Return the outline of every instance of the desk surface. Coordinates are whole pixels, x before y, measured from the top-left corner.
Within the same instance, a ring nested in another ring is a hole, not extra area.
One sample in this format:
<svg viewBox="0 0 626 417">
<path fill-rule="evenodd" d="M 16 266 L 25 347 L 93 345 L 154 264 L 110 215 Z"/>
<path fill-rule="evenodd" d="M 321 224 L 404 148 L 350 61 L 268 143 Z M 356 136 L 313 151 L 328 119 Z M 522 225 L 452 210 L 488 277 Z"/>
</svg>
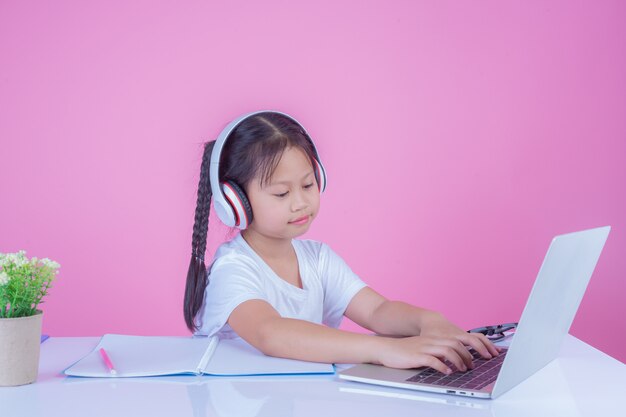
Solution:
<svg viewBox="0 0 626 417">
<path fill-rule="evenodd" d="M 572 336 L 568 335 L 558 358 L 527 380 L 496 400 L 472 399 L 375 386 L 340 380 L 335 376 L 205 377 L 188 376 L 118 379 L 65 378 L 61 371 L 92 350 L 100 338 L 51 338 L 42 344 L 39 378 L 35 384 L 18 387 L 0 388 L 0 415 L 16 417 L 61 416 L 196 416 L 270 417 L 287 416 L 414 416 L 556 416 L 623 416 L 622 398 L 626 395 L 626 366 Z M 596 382 L 584 382 L 583 376 L 596 378 Z"/>
</svg>

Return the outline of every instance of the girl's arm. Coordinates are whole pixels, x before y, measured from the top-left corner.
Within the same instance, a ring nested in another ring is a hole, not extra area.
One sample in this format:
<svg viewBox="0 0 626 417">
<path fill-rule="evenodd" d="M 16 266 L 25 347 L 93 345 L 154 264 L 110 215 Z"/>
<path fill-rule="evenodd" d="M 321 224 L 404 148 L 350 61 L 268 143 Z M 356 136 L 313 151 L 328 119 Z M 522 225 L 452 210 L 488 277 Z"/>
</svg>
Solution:
<svg viewBox="0 0 626 417">
<path fill-rule="evenodd" d="M 245 340 L 267 355 L 302 360 L 330 363 L 374 363 L 396 368 L 414 368 L 422 366 L 430 366 L 444 373 L 451 373 L 450 368 L 441 361 L 446 358 L 462 371 L 472 367 L 472 359 L 464 345 L 454 338 L 425 336 L 401 338 L 393 338 L 352 333 L 301 320 L 282 318 L 270 304 L 261 300 L 250 300 L 241 304 L 231 313 L 228 322 L 232 329 Z"/>
<path fill-rule="evenodd" d="M 403 302 L 388 300 L 370 288 L 366 286 L 354 296 L 347 309 L 345 315 L 359 325 L 379 334 L 398 337 L 415 336 L 423 336 L 443 338 L 452 338 L 475 349 L 484 357 L 488 358 L 498 355 L 498 350 L 483 334 L 467 333 L 450 322 L 439 313 L 413 306 Z"/>
</svg>

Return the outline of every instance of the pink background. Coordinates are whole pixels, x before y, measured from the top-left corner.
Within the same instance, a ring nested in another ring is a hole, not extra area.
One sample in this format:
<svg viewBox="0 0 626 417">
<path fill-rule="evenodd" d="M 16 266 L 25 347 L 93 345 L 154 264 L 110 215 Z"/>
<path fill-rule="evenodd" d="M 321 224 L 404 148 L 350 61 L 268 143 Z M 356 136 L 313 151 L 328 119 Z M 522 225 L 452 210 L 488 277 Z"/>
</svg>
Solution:
<svg viewBox="0 0 626 417">
<path fill-rule="evenodd" d="M 280 109 L 296 116 L 313 135 L 329 174 L 329 186 L 322 199 L 322 211 L 308 236 L 328 242 L 370 285 L 387 296 L 436 309 L 466 328 L 518 319 L 551 238 L 557 234 L 609 224 L 614 227 L 571 331 L 574 335 L 625 362 L 626 180 L 626 2 L 533 1 L 527 2 L 386 1 L 262 2 L 222 1 L 121 1 L 93 2 L 61 0 L 53 2 L 9 1 L 0 2 L 0 251 L 27 250 L 30 256 L 48 257 L 62 263 L 61 275 L 45 304 L 44 331 L 55 336 L 102 334 L 106 332 L 146 334 L 187 334 L 182 317 L 183 287 L 189 256 L 202 141 L 213 139 L 227 122 L 241 113 L 262 108 Z M 229 231 L 212 221 L 208 258 Z"/>
</svg>

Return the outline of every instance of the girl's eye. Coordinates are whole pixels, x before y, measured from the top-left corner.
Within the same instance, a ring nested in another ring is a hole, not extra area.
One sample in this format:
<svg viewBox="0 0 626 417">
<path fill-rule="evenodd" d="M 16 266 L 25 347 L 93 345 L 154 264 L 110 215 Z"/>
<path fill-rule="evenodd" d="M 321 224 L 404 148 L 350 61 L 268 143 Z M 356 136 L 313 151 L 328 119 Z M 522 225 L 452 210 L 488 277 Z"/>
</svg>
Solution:
<svg viewBox="0 0 626 417">
<path fill-rule="evenodd" d="M 305 184 L 304 188 L 307 189 L 311 188 L 314 184 L 315 183 L 311 183 L 306 185 Z"/>
<path fill-rule="evenodd" d="M 277 194 L 273 194 L 277 197 L 282 198 L 287 196 L 288 192 L 288 191 L 283 193 Z"/>
</svg>

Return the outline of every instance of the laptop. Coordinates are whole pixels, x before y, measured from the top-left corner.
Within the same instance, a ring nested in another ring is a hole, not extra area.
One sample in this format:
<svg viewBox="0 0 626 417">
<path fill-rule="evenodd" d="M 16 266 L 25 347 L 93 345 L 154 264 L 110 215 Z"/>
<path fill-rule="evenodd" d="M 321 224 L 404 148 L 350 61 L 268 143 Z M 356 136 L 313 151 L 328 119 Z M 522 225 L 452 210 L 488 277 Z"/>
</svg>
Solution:
<svg viewBox="0 0 626 417">
<path fill-rule="evenodd" d="M 551 242 L 509 347 L 497 357 L 489 360 L 475 357 L 474 369 L 464 373 L 456 372 L 447 376 L 431 368 L 405 369 L 395 369 L 369 364 L 360 364 L 338 372 L 339 379 L 408 389 L 482 398 L 496 398 L 522 382 L 557 357 L 564 338 L 568 332 L 610 231 L 610 225 L 593 229 L 556 236 Z"/>
</svg>

